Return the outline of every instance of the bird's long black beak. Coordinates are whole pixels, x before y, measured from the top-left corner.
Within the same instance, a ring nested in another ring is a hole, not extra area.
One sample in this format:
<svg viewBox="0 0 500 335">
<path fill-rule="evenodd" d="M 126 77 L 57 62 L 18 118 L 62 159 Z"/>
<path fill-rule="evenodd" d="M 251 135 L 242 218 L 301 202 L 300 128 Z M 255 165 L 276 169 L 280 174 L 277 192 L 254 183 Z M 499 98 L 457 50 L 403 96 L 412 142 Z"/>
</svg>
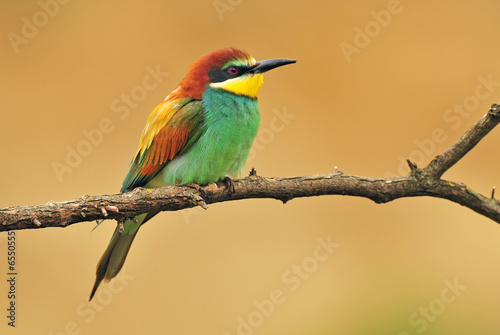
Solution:
<svg viewBox="0 0 500 335">
<path fill-rule="evenodd" d="M 296 63 L 296 60 L 288 59 L 272 59 L 268 60 L 264 60 L 258 62 L 247 72 L 256 74 L 259 73 L 263 73 L 275 68 L 285 65 L 289 64 Z"/>
</svg>

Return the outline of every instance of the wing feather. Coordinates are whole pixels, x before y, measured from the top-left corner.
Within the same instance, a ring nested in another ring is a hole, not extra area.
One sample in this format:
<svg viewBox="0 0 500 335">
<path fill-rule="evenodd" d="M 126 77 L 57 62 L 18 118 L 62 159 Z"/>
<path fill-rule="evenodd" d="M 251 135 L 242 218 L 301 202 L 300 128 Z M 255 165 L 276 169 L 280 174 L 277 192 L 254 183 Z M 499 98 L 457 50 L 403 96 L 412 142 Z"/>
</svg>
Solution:
<svg viewBox="0 0 500 335">
<path fill-rule="evenodd" d="M 188 98 L 183 98 L 171 100 L 168 99 L 156 107 L 149 116 L 147 124 L 141 136 L 139 147 L 131 164 L 130 169 L 123 183 L 121 192 L 126 192 L 138 187 L 144 186 L 170 161 L 178 154 L 192 145 L 199 137 L 203 131 L 204 113 L 201 101 Z"/>
</svg>

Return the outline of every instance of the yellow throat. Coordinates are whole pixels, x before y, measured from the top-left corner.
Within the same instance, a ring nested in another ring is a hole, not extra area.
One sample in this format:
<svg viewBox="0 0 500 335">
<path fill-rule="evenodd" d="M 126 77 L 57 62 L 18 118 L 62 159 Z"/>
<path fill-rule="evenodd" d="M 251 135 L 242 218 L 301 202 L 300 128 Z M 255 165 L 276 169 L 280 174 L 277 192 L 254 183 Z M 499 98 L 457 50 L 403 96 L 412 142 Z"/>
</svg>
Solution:
<svg viewBox="0 0 500 335">
<path fill-rule="evenodd" d="M 247 96 L 251 98 L 257 98 L 259 89 L 263 83 L 263 76 L 262 72 L 257 74 L 249 74 L 221 82 L 213 83 L 208 84 L 214 88 L 220 88 L 238 95 L 242 95 Z"/>
</svg>

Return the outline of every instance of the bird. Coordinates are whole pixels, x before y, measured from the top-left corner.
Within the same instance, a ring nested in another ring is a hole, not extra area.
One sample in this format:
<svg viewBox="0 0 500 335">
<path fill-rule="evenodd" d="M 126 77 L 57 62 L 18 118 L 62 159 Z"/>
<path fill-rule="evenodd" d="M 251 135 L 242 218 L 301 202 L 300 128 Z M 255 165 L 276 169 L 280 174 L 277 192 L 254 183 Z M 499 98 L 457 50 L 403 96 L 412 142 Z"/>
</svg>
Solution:
<svg viewBox="0 0 500 335">
<path fill-rule="evenodd" d="M 120 192 L 125 193 L 139 187 L 150 189 L 171 185 L 207 184 L 221 181 L 235 189 L 231 179 L 240 176 L 259 127 L 261 117 L 257 98 L 259 90 L 263 82 L 263 74 L 272 69 L 297 62 L 293 59 L 273 59 L 257 61 L 248 52 L 232 47 L 213 51 L 201 57 L 192 63 L 186 75 L 179 84 L 148 116 L 146 125 L 140 138 L 138 148 L 131 162 Z M 141 214 L 127 220 L 117 226 L 105 251 L 97 265 L 95 282 L 88 301 L 91 301 L 102 281 L 107 282 L 116 276 L 122 268 L 132 243 L 140 227 L 158 213 L 154 212 Z"/>
</svg>

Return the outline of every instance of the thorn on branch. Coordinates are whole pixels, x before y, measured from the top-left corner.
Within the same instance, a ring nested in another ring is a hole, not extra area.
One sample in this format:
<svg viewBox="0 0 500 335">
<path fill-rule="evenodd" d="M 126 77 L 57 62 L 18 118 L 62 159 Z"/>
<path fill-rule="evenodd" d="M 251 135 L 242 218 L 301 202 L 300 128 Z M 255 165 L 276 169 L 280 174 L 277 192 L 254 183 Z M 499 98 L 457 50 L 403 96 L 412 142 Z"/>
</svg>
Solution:
<svg viewBox="0 0 500 335">
<path fill-rule="evenodd" d="M 334 167 L 332 175 L 341 175 L 345 174 L 337 167 L 339 166 L 334 166 Z"/>
<path fill-rule="evenodd" d="M 281 200 L 279 201 L 282 201 L 283 204 L 286 204 L 290 199 L 291 198 L 281 197 L 277 199 Z"/>
<path fill-rule="evenodd" d="M 494 199 L 495 193 L 495 186 L 493 186 L 492 189 L 491 195 L 491 199 Z"/>
<path fill-rule="evenodd" d="M 206 210 L 208 209 L 208 207 L 206 203 L 202 197 L 197 193 L 195 193 L 194 195 L 193 193 L 193 198 L 197 204 L 201 207 Z"/>
<path fill-rule="evenodd" d="M 418 169 L 417 164 L 412 162 L 408 159 L 406 159 L 406 161 L 412 173 L 416 173 Z"/>
<path fill-rule="evenodd" d="M 34 224 L 38 227 L 42 226 L 41 225 L 41 223 L 36 217 L 33 221 Z"/>
<path fill-rule="evenodd" d="M 252 167 L 249 173 L 249 177 L 253 178 L 254 179 L 260 179 L 261 181 L 262 177 L 260 177 L 257 173 L 256 169 Z"/>
</svg>

